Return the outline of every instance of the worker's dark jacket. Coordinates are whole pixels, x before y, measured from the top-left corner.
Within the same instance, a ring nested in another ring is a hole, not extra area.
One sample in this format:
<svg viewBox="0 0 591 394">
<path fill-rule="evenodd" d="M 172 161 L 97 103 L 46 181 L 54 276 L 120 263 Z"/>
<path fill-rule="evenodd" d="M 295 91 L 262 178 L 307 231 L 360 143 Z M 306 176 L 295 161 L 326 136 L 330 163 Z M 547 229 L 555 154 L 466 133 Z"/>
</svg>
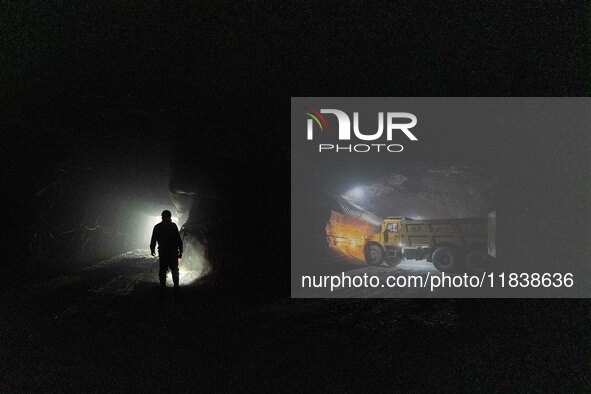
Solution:
<svg viewBox="0 0 591 394">
<path fill-rule="evenodd" d="M 178 253 L 183 253 L 183 244 L 176 224 L 172 221 L 168 222 L 163 221 L 155 226 L 152 234 L 150 246 L 151 252 L 154 253 L 156 244 L 158 242 L 158 251 L 160 256 L 172 257 L 172 256 L 176 257 Z"/>
</svg>

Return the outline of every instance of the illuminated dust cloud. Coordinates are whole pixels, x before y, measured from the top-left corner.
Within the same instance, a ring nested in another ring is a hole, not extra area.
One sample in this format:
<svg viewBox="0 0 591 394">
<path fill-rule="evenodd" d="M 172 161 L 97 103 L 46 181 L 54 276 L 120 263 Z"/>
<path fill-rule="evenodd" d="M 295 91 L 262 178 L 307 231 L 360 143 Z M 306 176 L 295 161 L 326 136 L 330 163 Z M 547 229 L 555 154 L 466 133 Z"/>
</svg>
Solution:
<svg viewBox="0 0 591 394">
<path fill-rule="evenodd" d="M 181 235 L 184 245 L 183 258 L 179 260 L 179 272 L 181 281 L 185 280 L 185 283 L 192 283 L 211 272 L 211 266 L 206 256 L 206 247 L 195 235 L 188 231 L 181 230 Z"/>
<path fill-rule="evenodd" d="M 364 254 L 363 250 L 364 242 L 364 237 L 379 231 L 377 227 L 363 220 L 333 211 L 325 229 L 329 246 L 335 249 L 341 254 L 355 258 L 364 261 Z"/>
</svg>

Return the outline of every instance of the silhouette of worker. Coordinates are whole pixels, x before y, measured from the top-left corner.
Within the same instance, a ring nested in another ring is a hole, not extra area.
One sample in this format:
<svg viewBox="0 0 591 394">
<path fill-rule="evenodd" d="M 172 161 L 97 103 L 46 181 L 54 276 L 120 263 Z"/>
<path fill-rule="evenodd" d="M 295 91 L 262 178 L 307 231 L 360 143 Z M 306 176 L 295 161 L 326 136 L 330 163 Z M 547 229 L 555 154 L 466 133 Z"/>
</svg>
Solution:
<svg viewBox="0 0 591 394">
<path fill-rule="evenodd" d="M 155 252 L 156 243 L 158 243 L 159 264 L 159 277 L 161 289 L 166 288 L 166 274 L 168 269 L 171 270 L 175 291 L 178 291 L 179 283 L 179 278 L 178 259 L 182 258 L 183 248 L 183 244 L 176 224 L 171 220 L 171 211 L 165 210 L 162 213 L 162 221 L 154 226 L 150 244 L 151 255 L 154 256 Z"/>
</svg>

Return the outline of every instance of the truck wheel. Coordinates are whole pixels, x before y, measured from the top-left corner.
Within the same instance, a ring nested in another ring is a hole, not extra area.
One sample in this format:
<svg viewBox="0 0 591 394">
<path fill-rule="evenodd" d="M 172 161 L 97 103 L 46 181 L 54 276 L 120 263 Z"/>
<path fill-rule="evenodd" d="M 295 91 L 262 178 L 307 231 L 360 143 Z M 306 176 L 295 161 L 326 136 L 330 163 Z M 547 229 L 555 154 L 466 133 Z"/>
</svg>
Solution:
<svg viewBox="0 0 591 394">
<path fill-rule="evenodd" d="M 381 265 L 384 259 L 384 254 L 383 249 L 379 246 L 375 245 L 371 245 L 366 248 L 365 253 L 365 260 L 368 265 L 377 266 Z"/>
<path fill-rule="evenodd" d="M 458 269 L 460 264 L 456 252 L 453 248 L 444 246 L 436 249 L 433 254 L 432 259 L 434 265 L 439 271 L 444 272 L 452 272 Z"/>
<path fill-rule="evenodd" d="M 466 256 L 465 263 L 466 261 L 466 270 L 469 272 L 481 273 L 485 271 L 486 266 L 487 262 L 487 254 L 483 251 L 479 249 L 472 249 Z"/>
</svg>

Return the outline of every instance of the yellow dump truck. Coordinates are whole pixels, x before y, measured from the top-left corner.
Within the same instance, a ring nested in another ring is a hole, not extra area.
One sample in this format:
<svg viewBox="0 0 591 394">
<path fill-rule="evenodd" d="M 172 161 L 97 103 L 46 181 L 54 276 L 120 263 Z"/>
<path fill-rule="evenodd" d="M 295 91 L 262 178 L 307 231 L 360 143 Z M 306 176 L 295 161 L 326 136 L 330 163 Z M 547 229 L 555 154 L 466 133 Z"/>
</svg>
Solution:
<svg viewBox="0 0 591 394">
<path fill-rule="evenodd" d="M 380 265 L 384 262 L 391 267 L 397 265 L 404 259 L 430 260 L 438 270 L 443 272 L 476 271 L 482 270 L 488 261 L 487 246 L 488 242 L 487 225 L 487 218 L 457 219 L 417 220 L 398 216 L 386 217 L 382 224 L 380 232 L 365 237 L 364 253 L 366 262 L 370 265 Z"/>
</svg>

